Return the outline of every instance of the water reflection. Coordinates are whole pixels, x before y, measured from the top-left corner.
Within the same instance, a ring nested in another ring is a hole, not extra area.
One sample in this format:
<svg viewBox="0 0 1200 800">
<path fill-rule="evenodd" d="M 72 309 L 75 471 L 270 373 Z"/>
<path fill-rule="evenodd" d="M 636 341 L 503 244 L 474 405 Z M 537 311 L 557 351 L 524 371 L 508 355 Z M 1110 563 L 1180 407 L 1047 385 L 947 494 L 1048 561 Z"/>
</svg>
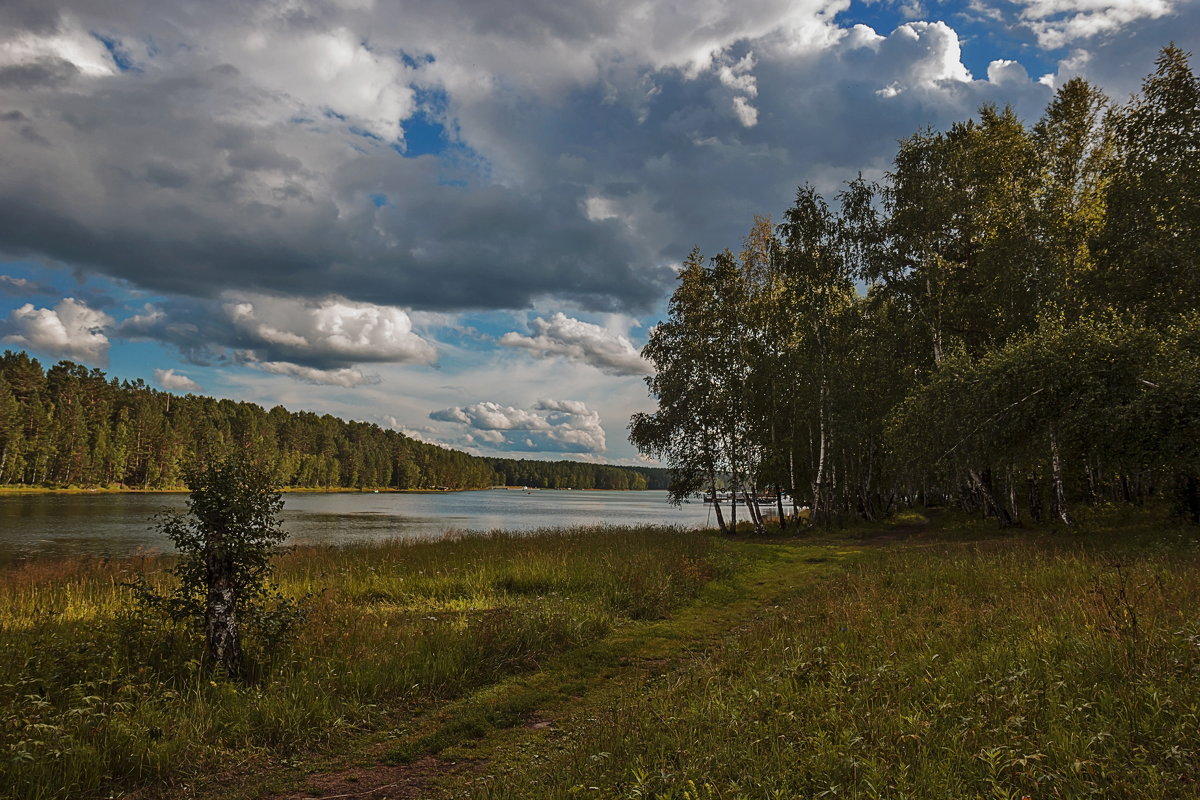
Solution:
<svg viewBox="0 0 1200 800">
<path fill-rule="evenodd" d="M 430 494 L 350 493 L 285 495 L 283 522 L 292 543 L 336 544 L 397 538 L 436 538 L 451 531 L 530 530 L 541 528 L 604 524 L 666 524 L 697 528 L 710 523 L 709 510 L 703 503 L 686 504 L 680 509 L 667 504 L 665 492 L 493 491 Z M 0 561 L 37 556 L 86 555 L 122 556 L 144 551 L 170 551 L 171 544 L 153 529 L 153 516 L 165 509 L 183 509 L 185 494 L 152 493 L 148 494 L 0 495 Z"/>
</svg>

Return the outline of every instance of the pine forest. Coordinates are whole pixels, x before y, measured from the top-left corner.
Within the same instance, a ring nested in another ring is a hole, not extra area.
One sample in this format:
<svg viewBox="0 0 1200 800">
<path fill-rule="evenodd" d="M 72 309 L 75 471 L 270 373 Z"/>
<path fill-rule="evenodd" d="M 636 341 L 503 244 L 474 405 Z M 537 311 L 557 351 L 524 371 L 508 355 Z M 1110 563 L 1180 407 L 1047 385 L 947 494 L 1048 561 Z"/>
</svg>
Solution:
<svg viewBox="0 0 1200 800">
<path fill-rule="evenodd" d="M 569 461 L 543 461 L 484 458 L 417 440 L 373 424 L 275 407 L 268 411 L 255 404 L 193 395 L 178 396 L 149 387 L 142 381 L 111 381 L 102 371 L 63 360 L 48 369 L 23 352 L 6 351 L 0 358 L 0 486 L 107 487 L 138 489 L 182 489 L 185 465 L 208 462 L 235 447 L 249 447 L 275 466 L 280 483 L 289 488 L 426 490 L 439 489 L 472 489 L 511 484 L 540 488 L 623 489 L 665 488 L 664 470 L 612 466 Z"/>
</svg>

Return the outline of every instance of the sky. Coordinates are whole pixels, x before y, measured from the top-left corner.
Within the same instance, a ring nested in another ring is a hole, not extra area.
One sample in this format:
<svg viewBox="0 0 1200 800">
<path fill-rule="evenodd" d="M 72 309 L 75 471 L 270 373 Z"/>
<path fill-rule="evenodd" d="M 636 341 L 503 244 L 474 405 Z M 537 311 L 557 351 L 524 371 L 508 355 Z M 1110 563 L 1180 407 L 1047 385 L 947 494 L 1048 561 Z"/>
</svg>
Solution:
<svg viewBox="0 0 1200 800">
<path fill-rule="evenodd" d="M 1125 103 L 1169 41 L 1194 52 L 1200 39 L 1200 0 L 446 0 L 0 0 L 0 349 L 26 349 L 48 365 L 64 358 L 177 393 L 192 392 L 363 420 L 476 454 L 642 464 L 625 435 L 630 414 L 655 408 L 643 380 L 652 369 L 638 354 L 652 326 L 663 317 L 679 264 L 694 245 L 708 254 L 739 247 L 757 213 L 779 217 L 806 181 L 830 197 L 854 177 L 882 178 L 901 138 L 969 118 L 982 103 L 1011 106 L 1034 122 L 1059 84 L 1079 74 Z"/>
</svg>

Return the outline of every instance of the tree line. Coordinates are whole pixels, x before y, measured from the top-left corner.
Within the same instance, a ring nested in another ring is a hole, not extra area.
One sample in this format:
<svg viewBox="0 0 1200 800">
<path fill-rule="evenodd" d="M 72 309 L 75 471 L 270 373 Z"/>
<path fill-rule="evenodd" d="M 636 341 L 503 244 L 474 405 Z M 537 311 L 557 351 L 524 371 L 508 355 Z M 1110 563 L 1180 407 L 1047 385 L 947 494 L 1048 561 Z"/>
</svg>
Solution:
<svg viewBox="0 0 1200 800">
<path fill-rule="evenodd" d="M 1172 45 L 1162 50 L 1140 93 L 1118 104 L 1081 78 L 1059 87 L 1040 119 L 1028 126 L 1010 108 L 980 107 L 977 116 L 942 130 L 925 129 L 900 142 L 889 172 L 882 181 L 851 180 L 830 204 L 810 186 L 802 186 L 778 225 L 757 216 L 738 254 L 727 250 L 708 258 L 695 249 L 684 264 L 664 322 L 653 331 L 643 352 L 658 370 L 647 381 L 659 410 L 631 419 L 630 438 L 639 449 L 670 464 L 674 498 L 726 483 L 746 493 L 775 489 L 809 508 L 813 524 L 855 514 L 869 520 L 914 503 L 955 503 L 993 515 L 1004 525 L 1051 515 L 1070 525 L 1072 504 L 1170 497 L 1192 521 L 1200 522 L 1200 88 L 1185 52 Z M 746 505 L 755 527 L 763 525 L 755 504 Z"/>
<path fill-rule="evenodd" d="M 370 423 L 275 407 L 267 410 L 256 404 L 189 394 L 181 396 L 153 389 L 141 381 L 109 379 L 102 371 L 63 360 L 45 370 L 39 361 L 23 352 L 5 351 L 0 358 L 0 486 L 121 487 L 136 489 L 181 489 L 187 468 L 216 462 L 236 448 L 250 448 L 275 471 L 279 485 L 290 488 L 419 489 L 468 489 L 510 483 L 542 488 L 617 489 L 666 488 L 664 471 L 564 461 L 556 462 L 484 458 L 420 441 Z"/>
</svg>

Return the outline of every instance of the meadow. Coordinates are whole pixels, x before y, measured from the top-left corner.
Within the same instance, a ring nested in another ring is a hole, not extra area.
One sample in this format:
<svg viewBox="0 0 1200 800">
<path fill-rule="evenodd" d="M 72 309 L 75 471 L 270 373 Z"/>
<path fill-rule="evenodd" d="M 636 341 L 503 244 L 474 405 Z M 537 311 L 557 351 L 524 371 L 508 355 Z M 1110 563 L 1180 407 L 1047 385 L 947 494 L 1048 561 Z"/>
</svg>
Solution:
<svg viewBox="0 0 1200 800">
<path fill-rule="evenodd" d="M 990 524 L 946 514 L 876 526 L 762 540 L 665 529 L 614 529 L 468 537 L 433 543 L 297 550 L 280 559 L 278 577 L 287 594 L 308 597 L 309 615 L 298 640 L 275 653 L 258 652 L 258 678 L 242 685 L 211 679 L 199 670 L 195 635 L 129 612 L 122 583 L 133 572 L 160 574 L 168 559 L 34 561 L 0 575 L 0 701 L 0 797 L 222 797 L 723 798 L 1200 798 L 1200 547 L 1195 531 L 1154 513 L 1129 514 L 1110 510 L 1086 514 L 1080 532 L 1033 530 L 1001 534 Z"/>
<path fill-rule="evenodd" d="M 6 569 L 0 582 L 0 738 L 0 796 L 19 798 L 74 798 L 118 794 L 141 787 L 166 795 L 195 791 L 195 781 L 237 763 L 262 769 L 304 749 L 335 747 L 361 733 L 385 729 L 429 706 L 538 666 L 545 657 L 597 640 L 628 621 L 663 617 L 713 579 L 734 570 L 738 556 L 728 544 L 694 532 L 616 529 L 464 537 L 433 543 L 394 543 L 377 546 L 297 549 L 279 559 L 277 578 L 286 595 L 307 598 L 308 617 L 296 641 L 273 652 L 256 652 L 257 678 L 244 685 L 205 676 L 197 659 L 203 648 L 195 632 L 131 611 L 126 582 L 139 573 L 161 581 L 172 559 L 160 555 L 112 562 L 96 559 L 34 561 Z"/>
<path fill-rule="evenodd" d="M 1144 522 L 1096 520 L 1091 534 L 982 536 L 978 524 L 959 524 L 866 554 L 851 565 L 777 595 L 744 624 L 677 668 L 630 683 L 587 712 L 588 720 L 568 719 L 540 745 L 534 771 L 520 754 L 463 794 L 478 798 L 836 798 L 1016 800 L 1023 798 L 1200 798 L 1200 553 L 1194 531 L 1172 535 Z"/>
</svg>

